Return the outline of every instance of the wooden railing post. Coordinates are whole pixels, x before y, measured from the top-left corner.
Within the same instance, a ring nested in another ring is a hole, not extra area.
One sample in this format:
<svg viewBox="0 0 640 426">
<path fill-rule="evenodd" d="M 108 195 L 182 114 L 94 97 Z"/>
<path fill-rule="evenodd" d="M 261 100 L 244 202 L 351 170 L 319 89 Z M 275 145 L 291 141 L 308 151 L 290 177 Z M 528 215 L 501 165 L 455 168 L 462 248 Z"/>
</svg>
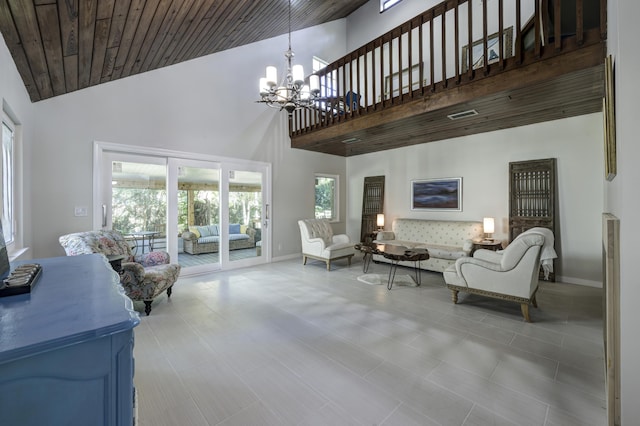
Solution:
<svg viewBox="0 0 640 426">
<path fill-rule="evenodd" d="M 576 0 L 576 33 L 577 41 L 578 45 L 582 45 L 584 42 L 584 15 L 583 0 Z"/>
</svg>

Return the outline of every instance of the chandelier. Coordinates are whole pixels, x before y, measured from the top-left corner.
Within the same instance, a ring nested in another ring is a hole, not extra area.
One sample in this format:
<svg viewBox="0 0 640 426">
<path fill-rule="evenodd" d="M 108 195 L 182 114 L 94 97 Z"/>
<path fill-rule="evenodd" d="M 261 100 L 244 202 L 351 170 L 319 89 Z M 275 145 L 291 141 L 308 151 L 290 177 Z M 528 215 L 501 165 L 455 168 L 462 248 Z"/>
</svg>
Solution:
<svg viewBox="0 0 640 426">
<path fill-rule="evenodd" d="M 287 69 L 285 75 L 279 84 L 277 78 L 277 68 L 274 66 L 266 66 L 266 77 L 260 78 L 259 83 L 261 99 L 256 102 L 264 103 L 268 106 L 281 110 L 285 110 L 291 115 L 294 111 L 298 109 L 311 107 L 315 101 L 319 99 L 320 90 L 319 83 L 319 78 L 316 74 L 309 77 L 309 85 L 305 84 L 304 70 L 302 65 L 292 65 L 292 59 L 295 56 L 291 48 L 291 0 L 289 0 L 288 21 L 289 25 L 288 38 L 289 43 L 288 50 L 284 53 L 286 60 Z"/>
</svg>

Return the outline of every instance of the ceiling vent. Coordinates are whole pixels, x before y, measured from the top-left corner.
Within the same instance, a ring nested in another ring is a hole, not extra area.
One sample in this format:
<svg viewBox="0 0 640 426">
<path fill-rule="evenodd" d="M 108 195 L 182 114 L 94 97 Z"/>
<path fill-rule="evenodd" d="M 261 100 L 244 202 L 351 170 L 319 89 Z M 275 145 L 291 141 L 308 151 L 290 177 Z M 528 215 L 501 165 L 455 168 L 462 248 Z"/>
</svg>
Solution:
<svg viewBox="0 0 640 426">
<path fill-rule="evenodd" d="M 349 144 L 357 142 L 361 140 L 361 139 L 354 137 L 350 138 L 347 139 L 343 140 L 342 139 L 342 143 L 347 144 Z"/>
<path fill-rule="evenodd" d="M 466 118 L 466 117 L 478 115 L 478 112 L 474 109 L 470 110 L 469 110 L 456 113 L 448 115 L 446 116 L 451 120 L 457 120 L 462 118 Z"/>
</svg>

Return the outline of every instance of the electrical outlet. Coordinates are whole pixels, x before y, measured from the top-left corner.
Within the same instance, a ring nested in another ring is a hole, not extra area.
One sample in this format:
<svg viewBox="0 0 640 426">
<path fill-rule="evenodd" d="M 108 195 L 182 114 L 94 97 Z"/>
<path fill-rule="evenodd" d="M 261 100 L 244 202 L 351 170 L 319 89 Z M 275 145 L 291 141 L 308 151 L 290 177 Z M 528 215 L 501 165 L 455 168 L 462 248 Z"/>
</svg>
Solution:
<svg viewBox="0 0 640 426">
<path fill-rule="evenodd" d="M 76 206 L 74 209 L 74 216 L 79 217 L 84 217 L 88 216 L 88 208 L 85 206 Z"/>
</svg>

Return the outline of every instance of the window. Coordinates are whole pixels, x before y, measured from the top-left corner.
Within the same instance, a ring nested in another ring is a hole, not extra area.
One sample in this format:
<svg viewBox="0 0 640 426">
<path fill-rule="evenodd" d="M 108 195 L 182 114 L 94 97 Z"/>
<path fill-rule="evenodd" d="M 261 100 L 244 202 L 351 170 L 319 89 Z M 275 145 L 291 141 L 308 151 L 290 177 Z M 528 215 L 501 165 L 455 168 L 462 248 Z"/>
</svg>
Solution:
<svg viewBox="0 0 640 426">
<path fill-rule="evenodd" d="M 14 179 L 14 145 L 15 125 L 9 117 L 4 113 L 2 123 L 2 161 L 0 167 L 2 168 L 1 172 L 2 186 L 2 227 L 7 245 L 11 244 L 15 241 L 14 218 L 14 187 L 13 183 Z"/>
<path fill-rule="evenodd" d="M 338 175 L 315 174 L 315 218 L 319 219 L 324 218 L 332 222 L 336 222 L 339 221 L 338 212 Z"/>
<path fill-rule="evenodd" d="M 320 93 L 322 97 L 336 97 L 338 84 L 337 77 L 337 71 L 334 71 L 324 77 L 325 78 L 320 77 Z M 312 62 L 313 74 L 327 67 L 328 64 L 329 63 L 319 58 L 314 56 Z"/>
<path fill-rule="evenodd" d="M 402 0 L 380 0 L 380 11 L 381 13 L 387 10 L 393 6 L 399 3 Z"/>
</svg>

